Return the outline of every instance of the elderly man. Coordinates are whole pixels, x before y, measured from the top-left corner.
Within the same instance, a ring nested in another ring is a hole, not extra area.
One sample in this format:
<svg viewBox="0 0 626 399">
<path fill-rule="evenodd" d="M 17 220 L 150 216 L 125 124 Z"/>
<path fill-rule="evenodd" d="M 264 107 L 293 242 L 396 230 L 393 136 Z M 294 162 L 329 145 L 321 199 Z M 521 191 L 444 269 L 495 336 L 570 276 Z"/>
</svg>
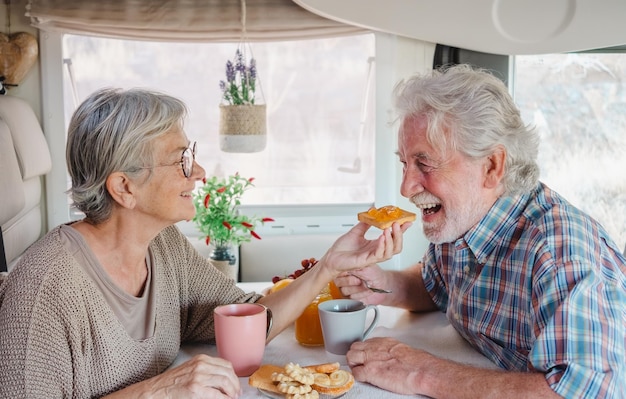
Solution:
<svg viewBox="0 0 626 399">
<path fill-rule="evenodd" d="M 535 130 L 526 126 L 504 84 L 487 72 L 462 65 L 411 78 L 396 88 L 395 97 L 401 123 L 398 136 L 398 157 L 403 166 L 402 195 L 410 199 L 421 212 L 424 233 L 431 243 L 420 263 L 400 271 L 386 271 L 374 264 L 358 272 L 374 285 L 392 288 L 394 294 L 372 294 L 354 277 L 344 274 L 334 280 L 344 294 L 371 303 L 396 306 L 417 311 L 445 311 L 450 322 L 469 343 L 503 369 L 486 370 L 442 359 L 389 338 L 377 338 L 353 344 L 346 358 L 356 378 L 398 393 L 457 398 L 520 397 L 617 398 L 626 394 L 626 273 L 625 258 L 602 226 L 538 180 L 539 170 L 536 161 L 539 139 Z"/>
</svg>

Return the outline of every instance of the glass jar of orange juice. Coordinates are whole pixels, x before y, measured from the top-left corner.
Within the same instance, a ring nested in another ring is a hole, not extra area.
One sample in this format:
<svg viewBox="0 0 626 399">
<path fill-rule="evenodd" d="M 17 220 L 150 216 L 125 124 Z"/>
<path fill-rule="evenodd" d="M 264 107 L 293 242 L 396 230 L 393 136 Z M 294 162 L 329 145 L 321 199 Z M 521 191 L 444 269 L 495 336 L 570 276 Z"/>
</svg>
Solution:
<svg viewBox="0 0 626 399">
<path fill-rule="evenodd" d="M 320 346 L 324 344 L 318 309 L 318 304 L 327 300 L 334 299 L 334 295 L 331 295 L 333 283 L 331 282 L 327 287 L 323 289 L 309 305 L 305 309 L 295 322 L 295 335 L 296 339 L 301 345 L 310 346 Z M 335 286 L 335 293 L 337 290 Z"/>
</svg>

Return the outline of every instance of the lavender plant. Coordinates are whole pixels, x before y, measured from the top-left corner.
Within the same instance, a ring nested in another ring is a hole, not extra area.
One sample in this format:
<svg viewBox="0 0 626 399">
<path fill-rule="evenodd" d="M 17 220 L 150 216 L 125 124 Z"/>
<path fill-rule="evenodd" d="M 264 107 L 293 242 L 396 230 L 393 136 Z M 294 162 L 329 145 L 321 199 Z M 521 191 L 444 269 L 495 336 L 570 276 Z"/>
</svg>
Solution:
<svg viewBox="0 0 626 399">
<path fill-rule="evenodd" d="M 257 77 L 256 60 L 252 57 L 248 66 L 246 64 L 246 60 L 240 49 L 236 49 L 235 62 L 228 60 L 226 64 L 226 81 L 220 81 L 220 88 L 223 93 L 223 98 L 229 105 L 253 105 L 255 101 L 256 83 Z"/>
</svg>

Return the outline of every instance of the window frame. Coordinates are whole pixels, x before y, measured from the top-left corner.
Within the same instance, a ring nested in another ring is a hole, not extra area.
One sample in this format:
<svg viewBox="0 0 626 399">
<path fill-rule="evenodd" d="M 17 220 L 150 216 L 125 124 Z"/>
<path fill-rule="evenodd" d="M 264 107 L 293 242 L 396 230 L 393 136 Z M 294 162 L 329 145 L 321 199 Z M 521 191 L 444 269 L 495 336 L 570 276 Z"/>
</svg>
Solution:
<svg viewBox="0 0 626 399">
<path fill-rule="evenodd" d="M 371 206 L 379 206 L 391 204 L 409 208 L 413 205 L 399 194 L 402 170 L 395 154 L 397 143 L 395 122 L 391 118 L 391 93 L 398 80 L 419 71 L 431 70 L 435 44 L 375 31 L 375 56 L 377 61 L 374 80 L 375 108 L 375 200 L 374 204 L 281 206 L 242 206 L 242 212 L 272 216 L 277 221 L 260 230 L 261 234 L 342 234 L 357 222 L 356 214 Z M 63 67 L 62 32 L 42 32 L 40 43 L 42 82 L 42 125 L 49 142 L 53 163 L 52 170 L 47 177 L 46 187 L 47 221 L 49 226 L 56 226 L 71 221 L 72 217 L 66 191 L 68 179 L 65 158 L 65 127 L 63 103 Z M 388 267 L 397 269 L 420 260 L 428 244 L 417 222 L 414 227 L 405 234 L 405 241 L 409 243 L 402 253 L 387 263 Z M 191 222 L 180 222 L 178 225 L 183 233 L 192 238 L 199 236 Z M 372 236 L 379 234 L 374 228 L 367 235 Z"/>
</svg>

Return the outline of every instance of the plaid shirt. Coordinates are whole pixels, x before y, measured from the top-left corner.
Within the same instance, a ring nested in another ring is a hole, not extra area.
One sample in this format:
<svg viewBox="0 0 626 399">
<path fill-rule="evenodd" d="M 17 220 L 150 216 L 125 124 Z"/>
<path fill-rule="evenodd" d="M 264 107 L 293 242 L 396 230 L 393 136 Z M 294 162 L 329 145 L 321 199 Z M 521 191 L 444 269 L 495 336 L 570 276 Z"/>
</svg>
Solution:
<svg viewBox="0 0 626 399">
<path fill-rule="evenodd" d="M 532 195 L 500 198 L 481 221 L 456 242 L 430 246 L 424 258 L 423 279 L 434 301 L 461 335 L 483 354 L 505 369 L 523 371 L 537 371 L 545 373 L 547 381 L 555 392 L 567 398 L 617 398 L 626 395 L 626 268 L 624 256 L 597 222 L 574 207 L 542 183 Z"/>
</svg>

